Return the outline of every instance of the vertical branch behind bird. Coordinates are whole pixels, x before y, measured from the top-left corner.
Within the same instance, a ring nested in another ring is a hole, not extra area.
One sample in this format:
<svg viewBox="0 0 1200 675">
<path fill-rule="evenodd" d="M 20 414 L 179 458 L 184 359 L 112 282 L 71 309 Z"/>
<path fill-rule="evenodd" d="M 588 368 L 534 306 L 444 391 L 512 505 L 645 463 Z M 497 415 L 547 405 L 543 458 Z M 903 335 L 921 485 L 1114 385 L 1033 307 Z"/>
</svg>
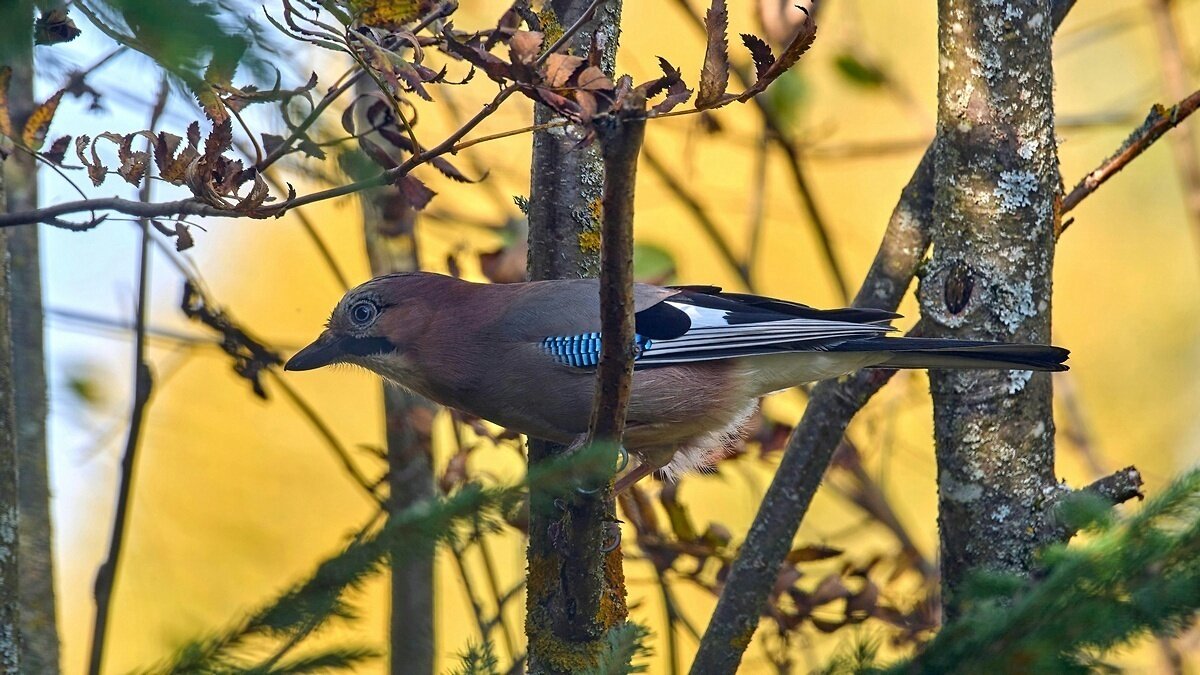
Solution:
<svg viewBox="0 0 1200 675">
<path fill-rule="evenodd" d="M 388 493 L 387 506 L 389 513 L 396 513 L 435 496 L 435 484 L 432 463 L 432 422 L 438 406 L 419 395 L 383 382 L 382 389 L 386 445 Z M 406 556 L 395 556 L 390 564 L 389 665 L 392 674 L 432 675 L 435 671 L 434 634 L 434 549 L 430 547 Z M 419 271 L 420 265 L 415 228 L 418 213 L 405 199 L 399 187 L 389 185 L 366 190 L 360 196 L 366 251 L 372 275 Z M 370 95 L 377 85 L 360 77 L 354 91 L 360 96 Z M 364 121 L 360 126 L 369 129 L 369 125 Z"/>
<path fill-rule="evenodd" d="M 626 613 L 620 551 L 603 552 L 615 509 L 609 490 L 602 489 L 593 495 L 575 495 L 569 504 L 541 490 L 531 490 L 526 627 L 530 674 L 581 670 L 589 666 L 602 645 L 606 631 L 624 620 Z M 599 266 L 600 228 L 605 170 L 598 145 L 577 148 L 587 130 L 581 126 L 569 125 L 560 130 L 535 132 L 529 203 L 529 273 L 533 279 L 596 277 Z M 544 31 L 550 34 L 585 18 L 590 10 L 595 10 L 570 43 L 574 53 L 582 55 L 598 48 L 601 66 L 608 76 L 613 75 L 621 14 L 621 1 L 550 0 L 539 16 Z M 531 467 L 551 459 L 564 450 L 562 446 L 530 438 L 529 459 Z M 537 103 L 534 121 L 541 124 L 555 117 L 553 110 Z"/>
</svg>

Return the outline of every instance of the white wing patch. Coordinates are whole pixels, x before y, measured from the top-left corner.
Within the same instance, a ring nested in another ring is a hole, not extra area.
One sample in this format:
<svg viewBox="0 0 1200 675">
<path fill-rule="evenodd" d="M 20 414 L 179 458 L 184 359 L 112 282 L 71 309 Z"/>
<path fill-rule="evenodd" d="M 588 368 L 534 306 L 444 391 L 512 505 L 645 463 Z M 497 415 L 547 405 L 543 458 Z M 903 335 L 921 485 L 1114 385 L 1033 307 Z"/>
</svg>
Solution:
<svg viewBox="0 0 1200 675">
<path fill-rule="evenodd" d="M 729 311 L 727 311 L 674 302 L 667 299 L 666 304 L 687 314 L 691 321 L 691 330 L 709 327 L 728 326 Z"/>
<path fill-rule="evenodd" d="M 822 352 L 832 344 L 848 340 L 881 337 L 894 329 L 889 326 L 807 318 L 729 324 L 730 312 L 722 310 L 666 301 L 672 306 L 686 313 L 692 321 L 692 327 L 679 338 L 655 340 L 640 356 L 639 363 L 650 364 L 681 363 L 778 352 L 781 345 L 788 345 L 792 349 L 804 350 L 804 343 L 810 343 L 809 349 Z"/>
</svg>

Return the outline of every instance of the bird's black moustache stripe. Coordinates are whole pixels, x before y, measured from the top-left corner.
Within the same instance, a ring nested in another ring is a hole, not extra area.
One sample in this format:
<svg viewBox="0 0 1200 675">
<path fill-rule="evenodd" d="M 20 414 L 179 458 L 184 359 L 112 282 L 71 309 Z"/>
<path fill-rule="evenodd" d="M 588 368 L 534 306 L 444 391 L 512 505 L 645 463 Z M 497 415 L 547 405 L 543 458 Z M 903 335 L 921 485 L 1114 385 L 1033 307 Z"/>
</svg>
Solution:
<svg viewBox="0 0 1200 675">
<path fill-rule="evenodd" d="M 351 337 L 343 338 L 341 345 L 343 351 L 348 355 L 365 356 L 395 352 L 398 348 L 385 337 L 375 337 Z"/>
</svg>

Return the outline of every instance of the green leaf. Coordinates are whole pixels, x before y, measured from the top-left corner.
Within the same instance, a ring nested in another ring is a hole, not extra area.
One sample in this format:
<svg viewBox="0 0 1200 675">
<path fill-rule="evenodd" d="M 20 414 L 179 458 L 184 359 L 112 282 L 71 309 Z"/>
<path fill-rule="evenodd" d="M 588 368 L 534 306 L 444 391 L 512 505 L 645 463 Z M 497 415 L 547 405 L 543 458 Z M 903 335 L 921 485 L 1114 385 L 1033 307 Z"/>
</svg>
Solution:
<svg viewBox="0 0 1200 675">
<path fill-rule="evenodd" d="M 771 86 L 767 88 L 763 97 L 778 119 L 791 126 L 796 125 L 800 113 L 809 100 L 809 86 L 803 75 L 798 71 L 790 70 L 781 74 Z"/>
<path fill-rule="evenodd" d="M 639 281 L 651 283 L 665 283 L 674 279 L 677 268 L 676 262 L 672 254 L 664 248 L 650 244 L 636 243 L 634 247 L 633 259 L 634 277 Z"/>
<path fill-rule="evenodd" d="M 886 74 L 875 65 L 864 61 L 852 53 L 844 52 L 836 57 L 834 61 L 835 68 L 842 76 L 852 84 L 866 88 L 878 88 L 885 84 L 887 80 Z"/>
</svg>

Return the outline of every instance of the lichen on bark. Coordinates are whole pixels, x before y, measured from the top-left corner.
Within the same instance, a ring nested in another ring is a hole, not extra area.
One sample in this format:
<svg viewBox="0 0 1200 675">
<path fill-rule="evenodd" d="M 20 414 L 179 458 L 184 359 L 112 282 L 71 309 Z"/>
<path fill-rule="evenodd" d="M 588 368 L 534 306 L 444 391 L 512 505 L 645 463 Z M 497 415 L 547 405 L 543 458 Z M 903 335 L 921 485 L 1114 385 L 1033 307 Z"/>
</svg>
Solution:
<svg viewBox="0 0 1200 675">
<path fill-rule="evenodd" d="M 579 672 L 594 664 L 606 632 L 627 618 L 620 548 L 604 552 L 609 526 L 615 519 L 615 505 L 608 489 L 593 495 L 578 495 L 566 501 L 536 490 L 530 496 L 526 631 L 529 639 L 529 673 Z M 591 277 L 599 275 L 600 234 L 605 173 L 600 149 L 596 143 L 580 148 L 583 131 L 574 125 L 535 132 L 529 205 L 529 276 L 534 280 Z M 601 68 L 613 75 L 621 15 L 621 0 L 606 0 L 570 42 L 569 51 L 583 57 L 594 43 L 601 49 Z M 589 0 L 548 0 L 540 15 L 544 25 L 572 26 L 591 4 Z M 532 466 L 561 454 L 563 446 L 530 438 L 529 461 Z M 537 104 L 534 122 L 541 124 L 553 120 L 552 110 Z"/>
<path fill-rule="evenodd" d="M 1015 342 L 1049 343 L 1055 220 L 1062 193 L 1054 131 L 1051 1 L 1047 0 L 940 0 L 938 141 L 934 161 L 933 252 L 918 287 L 922 311 L 931 336 Z M 1044 526 L 1060 488 L 1055 478 L 1051 378 L 1045 373 L 964 370 L 930 372 L 938 463 L 939 519 L 946 609 L 952 617 L 959 607 L 958 589 L 970 573 L 982 569 L 1028 574 L 1037 548 L 1045 543 Z"/>
</svg>

